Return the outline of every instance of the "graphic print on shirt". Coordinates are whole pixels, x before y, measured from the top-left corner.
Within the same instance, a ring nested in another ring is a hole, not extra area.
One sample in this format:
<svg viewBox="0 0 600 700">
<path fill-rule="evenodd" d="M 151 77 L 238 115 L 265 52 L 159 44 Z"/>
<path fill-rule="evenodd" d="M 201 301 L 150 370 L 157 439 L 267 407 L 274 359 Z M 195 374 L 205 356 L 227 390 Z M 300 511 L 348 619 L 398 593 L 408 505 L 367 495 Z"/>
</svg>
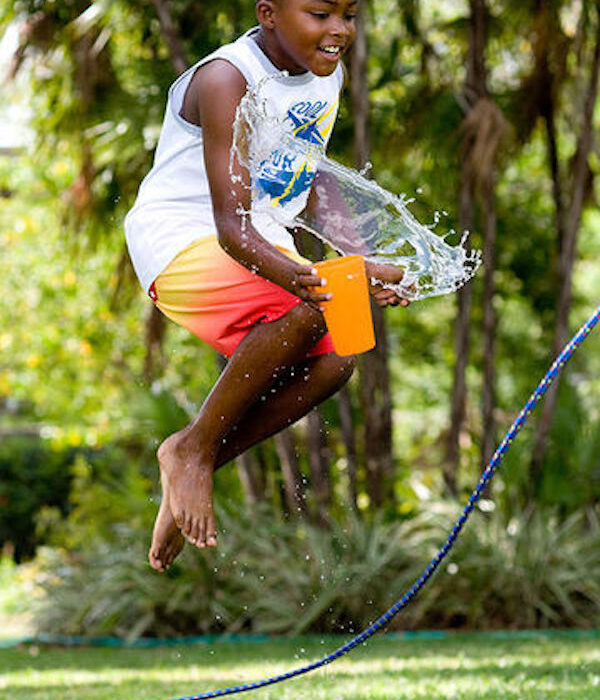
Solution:
<svg viewBox="0 0 600 700">
<path fill-rule="evenodd" d="M 269 197 L 271 207 L 284 205 L 308 190 L 316 174 L 316 163 L 314 158 L 308 157 L 306 148 L 300 142 L 297 148 L 276 149 L 261 163 L 256 179 L 256 184 L 259 198 Z M 284 123 L 291 126 L 293 136 L 301 141 L 324 149 L 335 120 L 338 100 L 331 106 L 324 100 L 305 100 L 297 103 L 288 109 Z"/>
</svg>

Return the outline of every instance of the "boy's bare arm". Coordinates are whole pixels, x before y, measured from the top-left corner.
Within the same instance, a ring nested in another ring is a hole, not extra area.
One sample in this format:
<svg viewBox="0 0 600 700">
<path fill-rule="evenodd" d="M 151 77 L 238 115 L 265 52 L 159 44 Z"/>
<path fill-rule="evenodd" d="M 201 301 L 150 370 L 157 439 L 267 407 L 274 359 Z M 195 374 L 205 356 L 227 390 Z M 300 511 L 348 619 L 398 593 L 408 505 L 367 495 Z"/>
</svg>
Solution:
<svg viewBox="0 0 600 700">
<path fill-rule="evenodd" d="M 226 252 L 243 265 L 305 300 L 314 303 L 326 300 L 329 296 L 318 292 L 321 281 L 310 266 L 300 265 L 287 257 L 262 237 L 251 225 L 249 216 L 244 218 L 240 211 L 250 211 L 250 201 L 249 173 L 234 160 L 234 173 L 230 172 L 233 126 L 237 108 L 247 88 L 244 78 L 235 67 L 223 60 L 215 60 L 200 69 L 194 77 L 193 94 L 197 95 L 198 112 L 203 130 L 205 159 L 219 241 Z M 241 178 L 232 178 L 232 174 Z"/>
</svg>

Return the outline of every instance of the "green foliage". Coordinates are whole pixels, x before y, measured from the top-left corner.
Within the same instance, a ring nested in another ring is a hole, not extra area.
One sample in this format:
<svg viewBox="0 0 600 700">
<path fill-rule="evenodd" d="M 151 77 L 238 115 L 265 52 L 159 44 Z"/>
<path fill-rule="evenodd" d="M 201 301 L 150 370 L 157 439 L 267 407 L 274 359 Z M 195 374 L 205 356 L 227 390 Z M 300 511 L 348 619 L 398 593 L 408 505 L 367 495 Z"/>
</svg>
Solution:
<svg viewBox="0 0 600 700">
<path fill-rule="evenodd" d="M 14 550 L 16 561 L 33 556 L 36 546 L 71 528 L 77 533 L 72 539 L 77 543 L 84 541 L 90 531 L 107 536 L 112 522 L 132 516 L 128 497 L 134 488 L 143 488 L 145 482 L 133 479 L 127 480 L 127 455 L 115 448 L 98 450 L 58 446 L 49 440 L 27 437 L 9 437 L 0 442 L 0 505 L 0 549 L 5 546 Z M 94 499 L 101 489 L 101 500 Z M 125 494 L 122 500 L 118 500 L 118 493 Z M 110 492 L 114 493 L 109 500 L 106 495 Z"/>
<path fill-rule="evenodd" d="M 28 438 L 11 438 L 0 441 L 0 472 L 2 476 L 0 483 L 0 550 L 3 546 L 14 545 L 14 554 L 17 560 L 33 555 L 35 548 L 39 541 L 35 531 L 35 518 L 42 507 L 55 507 L 64 513 L 67 509 L 70 483 L 70 466 L 73 461 L 72 451 L 52 450 L 47 441 Z"/>
<path fill-rule="evenodd" d="M 597 553 L 600 542 L 600 524 L 597 511 L 592 510 L 576 512 L 563 521 L 554 510 L 515 511 L 507 520 L 497 514 L 480 514 L 462 534 L 450 563 L 432 586 L 424 592 L 420 613 L 422 622 L 444 627 L 463 626 L 476 629 L 511 627 L 516 623 L 524 628 L 565 626 L 596 627 L 600 619 L 600 590 L 597 586 L 600 563 Z M 435 517 L 447 522 L 450 515 L 447 505 Z M 485 500 L 482 505 L 485 512 L 494 505 Z"/>
<path fill-rule="evenodd" d="M 11 557 L 2 555 L 0 558 L 0 620 L 5 617 L 21 612 L 26 609 L 26 604 L 25 587 L 19 579 L 19 571 L 17 566 Z"/>
<path fill-rule="evenodd" d="M 121 539 L 120 523 L 127 522 L 130 527 L 142 532 L 150 528 L 152 521 L 148 506 L 152 503 L 150 496 L 150 481 L 139 472 L 123 451 L 112 450 L 95 454 L 77 453 L 72 469 L 72 486 L 69 499 L 71 510 L 67 519 L 56 521 L 49 512 L 49 536 L 52 541 L 71 550 L 78 550 L 95 539 L 100 540 L 108 546 L 118 547 Z M 43 518 L 40 527 L 44 526 Z"/>
<path fill-rule="evenodd" d="M 41 631 L 76 634 L 114 634 L 125 637 L 243 631 L 297 634 L 307 632 L 352 632 L 367 626 L 412 584 L 444 540 L 456 513 L 455 506 L 432 502 L 419 515 L 403 522 L 369 524 L 352 519 L 344 525 L 336 523 L 328 532 L 309 526 L 277 521 L 271 512 L 230 512 L 222 508 L 219 515 L 222 534 L 218 551 L 198 551 L 189 547 L 166 575 L 153 573 L 145 562 L 147 539 L 131 522 L 113 523 L 111 540 L 86 537 L 85 548 L 66 550 L 44 549 L 38 557 L 38 585 L 45 593 L 38 601 L 36 621 Z M 600 526 L 596 511 L 574 514 L 562 523 L 552 512 L 524 512 L 505 521 L 500 515 L 475 514 L 458 543 L 455 552 L 411 606 L 395 619 L 393 629 L 456 627 L 488 629 L 506 626 L 597 626 L 600 622 L 600 565 L 597 554 L 600 543 Z"/>
</svg>

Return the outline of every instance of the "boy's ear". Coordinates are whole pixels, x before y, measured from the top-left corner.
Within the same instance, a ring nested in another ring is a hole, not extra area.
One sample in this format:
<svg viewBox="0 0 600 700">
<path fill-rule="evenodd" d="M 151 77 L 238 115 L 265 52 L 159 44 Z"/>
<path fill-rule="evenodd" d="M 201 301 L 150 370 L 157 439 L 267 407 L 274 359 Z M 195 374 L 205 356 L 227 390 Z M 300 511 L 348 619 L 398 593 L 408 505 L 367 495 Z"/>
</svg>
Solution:
<svg viewBox="0 0 600 700">
<path fill-rule="evenodd" d="M 259 0 L 256 4 L 256 17 L 261 26 L 267 29 L 273 29 L 275 25 L 274 20 L 275 4 L 274 0 Z"/>
</svg>

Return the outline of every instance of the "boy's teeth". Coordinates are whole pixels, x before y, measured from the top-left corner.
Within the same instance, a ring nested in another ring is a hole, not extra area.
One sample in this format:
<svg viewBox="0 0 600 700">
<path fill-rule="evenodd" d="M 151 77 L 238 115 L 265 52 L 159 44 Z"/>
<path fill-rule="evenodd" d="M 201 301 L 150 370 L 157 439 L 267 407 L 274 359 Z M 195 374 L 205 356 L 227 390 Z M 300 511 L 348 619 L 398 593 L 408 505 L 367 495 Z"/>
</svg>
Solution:
<svg viewBox="0 0 600 700">
<path fill-rule="evenodd" d="M 323 50 L 329 53 L 338 53 L 340 49 L 338 48 L 340 47 L 329 46 L 327 47 L 323 47 Z"/>
</svg>

